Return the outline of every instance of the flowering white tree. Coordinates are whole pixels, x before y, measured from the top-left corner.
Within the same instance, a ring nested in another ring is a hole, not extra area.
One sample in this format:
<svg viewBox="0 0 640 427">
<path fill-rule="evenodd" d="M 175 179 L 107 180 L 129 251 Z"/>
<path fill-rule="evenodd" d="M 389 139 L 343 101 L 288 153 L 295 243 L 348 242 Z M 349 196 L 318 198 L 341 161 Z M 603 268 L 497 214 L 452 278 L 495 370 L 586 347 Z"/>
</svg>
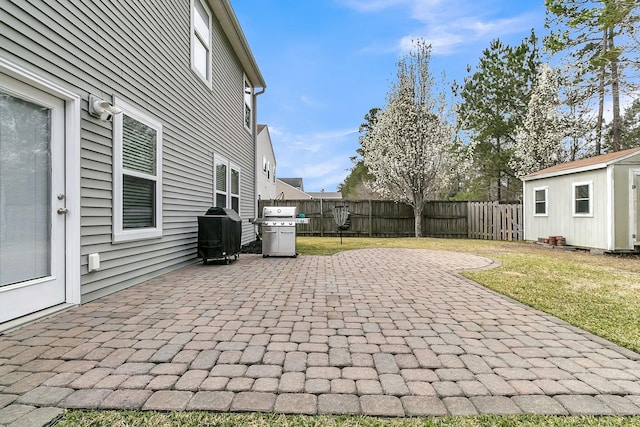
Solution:
<svg viewBox="0 0 640 427">
<path fill-rule="evenodd" d="M 429 69 L 431 46 L 423 40 L 418 40 L 411 51 L 400 59 L 397 65 L 397 81 L 393 83 L 387 96 L 388 105 L 378 114 L 376 123 L 361 139 L 363 161 L 373 179 L 370 183 L 372 190 L 384 197 L 409 204 L 413 209 L 415 218 L 415 237 L 421 236 L 421 218 L 425 201 L 434 195 L 446 185 L 453 137 L 453 128 L 448 121 L 449 110 L 444 93 L 433 93 L 435 89 L 434 80 Z"/>
<path fill-rule="evenodd" d="M 559 163 L 564 160 L 563 140 L 564 136 L 559 109 L 559 82 L 556 74 L 553 69 L 546 64 L 542 64 L 528 104 L 528 109 L 522 125 L 517 128 L 514 146 L 514 153 L 510 165 L 519 177 Z"/>
</svg>

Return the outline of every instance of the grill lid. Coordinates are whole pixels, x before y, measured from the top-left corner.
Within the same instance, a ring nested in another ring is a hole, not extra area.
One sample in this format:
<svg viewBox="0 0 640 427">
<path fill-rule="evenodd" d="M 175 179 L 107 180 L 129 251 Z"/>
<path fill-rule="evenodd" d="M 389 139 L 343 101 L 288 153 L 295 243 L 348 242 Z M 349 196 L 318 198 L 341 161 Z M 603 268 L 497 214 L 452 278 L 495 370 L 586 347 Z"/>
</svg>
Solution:
<svg viewBox="0 0 640 427">
<path fill-rule="evenodd" d="M 287 218 L 296 218 L 297 207 L 293 206 L 289 207 L 279 206 L 268 206 L 263 208 L 263 217 L 266 218 L 270 217 Z"/>
</svg>

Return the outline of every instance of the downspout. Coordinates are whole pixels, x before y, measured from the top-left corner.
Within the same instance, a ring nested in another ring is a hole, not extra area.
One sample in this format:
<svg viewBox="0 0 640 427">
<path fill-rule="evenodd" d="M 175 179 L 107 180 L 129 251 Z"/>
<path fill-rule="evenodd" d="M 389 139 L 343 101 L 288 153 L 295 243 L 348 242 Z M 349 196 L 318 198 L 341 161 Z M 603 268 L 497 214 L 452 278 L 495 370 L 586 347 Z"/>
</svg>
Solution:
<svg viewBox="0 0 640 427">
<path fill-rule="evenodd" d="M 257 189 L 258 191 L 257 155 L 258 157 L 257 136 L 257 97 L 262 94 L 266 91 L 266 87 L 263 87 L 261 91 L 257 92 L 254 92 L 253 124 L 254 132 L 253 131 L 254 139 L 254 169 L 253 167 L 254 175 L 254 218 L 259 218 L 258 208 Z M 257 235 L 257 225 L 254 225 L 254 235 Z"/>
</svg>

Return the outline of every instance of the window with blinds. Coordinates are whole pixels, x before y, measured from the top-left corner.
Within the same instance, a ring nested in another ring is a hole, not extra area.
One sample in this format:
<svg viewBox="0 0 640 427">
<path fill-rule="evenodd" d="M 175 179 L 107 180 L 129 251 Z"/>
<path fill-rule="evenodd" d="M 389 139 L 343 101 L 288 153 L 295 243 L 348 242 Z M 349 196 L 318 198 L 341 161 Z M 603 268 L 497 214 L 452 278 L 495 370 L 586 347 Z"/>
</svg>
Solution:
<svg viewBox="0 0 640 427">
<path fill-rule="evenodd" d="M 240 171 L 235 169 L 231 166 L 231 186 L 230 191 L 231 205 L 230 207 L 240 214 L 240 205 L 239 207 L 240 199 Z"/>
<path fill-rule="evenodd" d="M 221 160 L 217 160 L 215 166 L 215 207 L 227 207 L 227 166 L 226 162 Z"/>
<path fill-rule="evenodd" d="M 156 159 L 157 153 L 156 148 L 157 132 L 152 128 L 126 115 L 123 115 L 123 150 L 122 154 L 123 164 L 123 229 L 155 227 L 155 189 Z"/>
<path fill-rule="evenodd" d="M 221 207 L 234 209 L 238 213 L 240 213 L 240 200 L 241 196 L 240 191 L 241 172 L 239 167 L 220 156 L 214 154 L 214 203 L 216 207 Z"/>
<path fill-rule="evenodd" d="M 123 241 L 162 237 L 162 173 L 161 169 L 162 141 L 162 125 L 151 117 L 124 102 L 119 101 L 116 105 L 124 111 L 114 117 L 114 207 L 113 236 L 115 241 Z"/>
</svg>

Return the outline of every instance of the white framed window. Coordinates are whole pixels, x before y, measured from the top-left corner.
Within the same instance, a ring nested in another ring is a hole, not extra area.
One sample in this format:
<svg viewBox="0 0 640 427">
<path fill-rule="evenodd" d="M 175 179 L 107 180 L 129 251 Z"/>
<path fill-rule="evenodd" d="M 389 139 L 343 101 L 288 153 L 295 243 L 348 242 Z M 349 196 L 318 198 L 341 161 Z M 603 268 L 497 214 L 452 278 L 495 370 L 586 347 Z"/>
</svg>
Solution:
<svg viewBox="0 0 640 427">
<path fill-rule="evenodd" d="M 113 242 L 158 238 L 162 236 L 162 124 L 158 121 L 128 104 L 116 99 L 114 103 L 123 110 L 122 114 L 115 115 L 113 120 L 114 138 L 113 195 L 114 199 L 113 220 Z"/>
<path fill-rule="evenodd" d="M 534 216 L 548 216 L 548 187 L 538 187 L 533 189 L 534 197 Z"/>
<path fill-rule="evenodd" d="M 214 155 L 214 205 L 217 207 L 229 208 L 233 209 L 240 214 L 240 168 L 233 163 L 218 155 Z"/>
<path fill-rule="evenodd" d="M 587 182 L 572 183 L 573 205 L 573 216 L 593 216 L 592 207 L 593 202 L 592 181 Z"/>
<path fill-rule="evenodd" d="M 263 173 L 266 174 L 267 174 L 267 160 L 266 156 L 263 155 L 263 159 L 262 157 L 263 163 Z"/>
<path fill-rule="evenodd" d="M 240 168 L 232 163 L 231 163 L 229 168 L 230 172 L 230 184 L 229 207 L 234 210 L 239 214 L 240 212 Z"/>
<path fill-rule="evenodd" d="M 214 158 L 214 205 L 217 207 L 227 208 L 228 184 L 228 161 L 222 157 L 215 155 Z"/>
<path fill-rule="evenodd" d="M 252 86 L 245 76 L 243 79 L 244 92 L 244 115 L 243 120 L 245 128 L 248 132 L 252 133 L 253 125 L 253 88 Z"/>
<path fill-rule="evenodd" d="M 191 0 L 191 66 L 195 73 L 210 87 L 211 85 L 211 38 L 212 16 L 210 11 L 205 2 L 201 0 Z"/>
</svg>

